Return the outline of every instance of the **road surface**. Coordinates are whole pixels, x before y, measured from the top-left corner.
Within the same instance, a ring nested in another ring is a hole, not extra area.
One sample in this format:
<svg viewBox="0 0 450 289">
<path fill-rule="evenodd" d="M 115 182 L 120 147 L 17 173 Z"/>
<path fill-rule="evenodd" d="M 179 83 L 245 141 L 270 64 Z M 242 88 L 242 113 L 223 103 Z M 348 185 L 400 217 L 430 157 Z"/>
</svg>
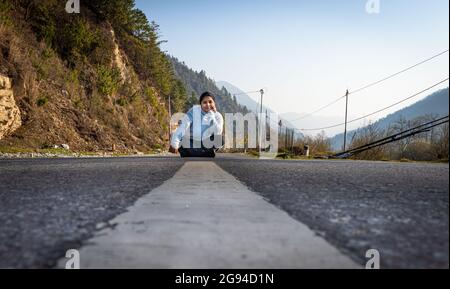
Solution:
<svg viewBox="0 0 450 289">
<path fill-rule="evenodd" d="M 449 264 L 449 191 L 448 187 L 449 164 L 435 164 L 335 161 L 265 161 L 240 157 L 222 155 L 213 161 L 197 160 L 188 161 L 173 157 L 92 159 L 46 159 L 0 160 L 0 268 L 48 268 L 61 267 L 67 249 L 79 249 L 84 267 L 223 268 L 348 268 L 363 267 L 366 261 L 365 253 L 369 248 L 380 251 L 382 268 L 448 268 Z"/>
</svg>

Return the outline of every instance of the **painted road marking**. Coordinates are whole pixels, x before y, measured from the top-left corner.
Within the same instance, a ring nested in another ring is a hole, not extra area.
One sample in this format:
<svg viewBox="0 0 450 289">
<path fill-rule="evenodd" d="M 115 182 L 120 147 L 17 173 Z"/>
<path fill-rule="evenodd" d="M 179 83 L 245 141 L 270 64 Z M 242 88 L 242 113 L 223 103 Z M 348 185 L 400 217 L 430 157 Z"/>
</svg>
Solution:
<svg viewBox="0 0 450 289">
<path fill-rule="evenodd" d="M 196 268 L 201 269 L 250 268 L 361 268 L 357 264 L 328 243 L 303 224 L 292 218 L 285 212 L 267 202 L 213 162 L 203 161 L 186 162 L 173 177 L 141 198 L 125 213 L 118 216 L 110 222 L 117 226 L 99 231 L 80 251 L 80 260 L 81 268 L 170 268 L 185 269 Z M 59 267 L 65 268 L 66 258 L 59 261 Z"/>
</svg>

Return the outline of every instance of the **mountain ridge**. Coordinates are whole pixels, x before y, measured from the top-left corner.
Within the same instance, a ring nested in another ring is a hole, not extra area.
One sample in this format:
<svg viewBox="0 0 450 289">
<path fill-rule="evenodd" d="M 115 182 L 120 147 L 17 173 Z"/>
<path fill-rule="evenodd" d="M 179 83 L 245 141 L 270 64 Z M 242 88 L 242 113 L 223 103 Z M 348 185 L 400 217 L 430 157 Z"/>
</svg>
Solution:
<svg viewBox="0 0 450 289">
<path fill-rule="evenodd" d="M 390 114 L 372 123 L 380 129 L 386 129 L 389 125 L 402 118 L 407 121 L 419 117 L 429 115 L 435 118 L 449 115 L 449 88 L 444 88 L 433 93 L 421 100 L 415 103 Z M 333 150 L 340 150 L 343 144 L 344 134 L 342 133 L 330 138 L 331 143 Z M 363 127 L 357 129 L 348 131 L 347 136 L 351 136 L 360 130 L 365 128 Z"/>
</svg>

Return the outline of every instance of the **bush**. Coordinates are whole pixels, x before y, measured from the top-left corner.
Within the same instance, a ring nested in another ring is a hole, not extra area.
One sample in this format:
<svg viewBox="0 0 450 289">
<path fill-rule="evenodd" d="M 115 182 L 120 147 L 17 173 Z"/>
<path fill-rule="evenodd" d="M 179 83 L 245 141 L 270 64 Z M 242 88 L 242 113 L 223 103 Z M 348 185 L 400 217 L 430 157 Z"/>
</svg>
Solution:
<svg viewBox="0 0 450 289">
<path fill-rule="evenodd" d="M 57 37 L 58 33 L 57 18 L 56 13 L 58 3 L 54 1 L 43 1 L 36 5 L 30 5 L 29 17 L 28 21 L 30 22 L 32 28 L 35 32 L 39 41 L 43 41 L 49 46 L 53 47 L 57 47 Z M 28 7 L 25 8 L 28 9 Z"/>
<path fill-rule="evenodd" d="M 80 57 L 83 60 L 89 56 L 99 44 L 99 32 L 96 30 L 92 31 L 87 22 L 83 19 L 75 18 L 75 19 L 65 24 L 59 36 L 60 54 L 69 61 L 70 64 L 74 64 Z"/>
<path fill-rule="evenodd" d="M 11 4 L 4 0 L 0 0 L 0 25 L 8 25 L 8 26 L 12 24 L 12 22 L 11 18 L 9 14 L 11 10 Z"/>
<path fill-rule="evenodd" d="M 382 127 L 381 129 L 377 123 L 370 123 L 362 128 L 357 130 L 354 134 L 349 148 L 354 149 L 374 142 L 386 136 L 386 132 Z M 385 156 L 385 146 L 380 146 L 359 153 L 353 156 L 352 159 L 367 160 L 382 160 Z"/>
<path fill-rule="evenodd" d="M 427 143 L 423 141 L 417 141 L 412 143 L 406 148 L 404 153 L 404 157 L 410 160 L 417 161 L 431 161 L 436 159 L 436 155 L 435 157 L 434 153 L 432 144 Z"/>
<path fill-rule="evenodd" d="M 116 93 L 120 85 L 121 78 L 120 76 L 120 72 L 117 68 L 113 68 L 111 69 L 105 66 L 101 65 L 97 66 L 97 88 L 100 93 L 105 96 L 110 96 Z"/>
<path fill-rule="evenodd" d="M 36 102 L 39 107 L 46 105 L 48 102 L 48 97 L 46 96 L 39 98 Z"/>
<path fill-rule="evenodd" d="M 145 89 L 145 95 L 152 109 L 153 113 L 154 116 L 164 129 L 165 129 L 167 125 L 166 123 L 167 123 L 166 119 L 168 119 L 167 111 L 166 111 L 165 107 L 161 105 L 154 89 L 150 87 L 149 87 Z"/>
<path fill-rule="evenodd" d="M 322 132 L 313 137 L 311 136 L 305 136 L 298 144 L 299 147 L 302 148 L 306 145 L 308 145 L 310 149 L 310 156 L 316 157 L 327 156 L 332 154 L 332 150 L 330 141 L 328 137 L 326 135 L 324 131 L 322 131 Z M 298 149 L 298 152 L 303 153 L 304 153 L 303 149 Z M 279 138 L 284 140 L 284 135 L 283 138 Z M 282 144 L 281 148 L 285 144 Z"/>
<path fill-rule="evenodd" d="M 123 107 L 124 106 L 128 103 L 127 102 L 124 98 L 121 98 L 117 100 L 114 102 L 118 105 Z"/>
</svg>

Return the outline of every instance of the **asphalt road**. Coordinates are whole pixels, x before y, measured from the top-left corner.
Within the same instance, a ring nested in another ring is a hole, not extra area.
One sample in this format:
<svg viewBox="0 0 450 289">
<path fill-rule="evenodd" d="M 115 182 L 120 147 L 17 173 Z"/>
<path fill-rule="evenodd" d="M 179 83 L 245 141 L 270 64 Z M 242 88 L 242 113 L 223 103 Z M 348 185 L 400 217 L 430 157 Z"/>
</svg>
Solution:
<svg viewBox="0 0 450 289">
<path fill-rule="evenodd" d="M 333 161 L 262 161 L 254 159 L 230 158 L 221 156 L 215 161 L 219 166 L 266 199 L 312 229 L 340 251 L 360 264 L 365 260 L 365 252 L 369 249 L 377 249 L 381 255 L 381 267 L 386 268 L 449 268 L 449 164 L 386 163 Z M 140 198 L 170 178 L 181 168 L 185 161 L 177 158 L 117 158 L 105 159 L 0 160 L 0 268 L 53 268 L 67 249 L 80 247 L 100 229 L 110 226 L 109 221 L 123 212 Z"/>
<path fill-rule="evenodd" d="M 269 201 L 287 212 L 293 217 L 305 224 L 358 263 L 364 263 L 366 250 L 377 249 L 380 253 L 381 268 L 449 268 L 449 164 L 398 163 L 339 161 L 273 161 L 222 159 L 217 161 L 219 165 L 253 190 L 259 193 Z"/>
<path fill-rule="evenodd" d="M 174 175 L 184 162 L 177 158 L 115 158 L 111 159 L 66 159 L 0 160 L 0 268 L 53 268 L 59 258 L 63 257 L 68 248 L 78 248 L 91 237 L 96 230 L 108 225 L 108 221 L 124 211 L 140 197 L 148 193 Z"/>
</svg>

